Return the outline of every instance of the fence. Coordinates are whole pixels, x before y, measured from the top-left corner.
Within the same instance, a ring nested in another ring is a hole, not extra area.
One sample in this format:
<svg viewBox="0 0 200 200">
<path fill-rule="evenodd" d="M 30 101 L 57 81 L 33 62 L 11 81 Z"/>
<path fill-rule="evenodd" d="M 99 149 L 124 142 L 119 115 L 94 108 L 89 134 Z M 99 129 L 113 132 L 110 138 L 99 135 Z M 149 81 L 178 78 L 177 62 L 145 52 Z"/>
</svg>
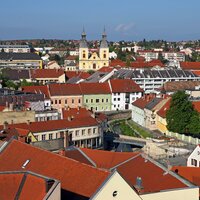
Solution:
<svg viewBox="0 0 200 200">
<path fill-rule="evenodd" d="M 175 133 L 167 131 L 166 134 L 167 135 L 171 137 L 175 137 L 180 140 L 184 142 L 185 142 L 196 145 L 199 144 L 200 144 L 200 139 L 199 138 L 195 138 L 191 136 L 187 136 L 183 134 Z"/>
</svg>

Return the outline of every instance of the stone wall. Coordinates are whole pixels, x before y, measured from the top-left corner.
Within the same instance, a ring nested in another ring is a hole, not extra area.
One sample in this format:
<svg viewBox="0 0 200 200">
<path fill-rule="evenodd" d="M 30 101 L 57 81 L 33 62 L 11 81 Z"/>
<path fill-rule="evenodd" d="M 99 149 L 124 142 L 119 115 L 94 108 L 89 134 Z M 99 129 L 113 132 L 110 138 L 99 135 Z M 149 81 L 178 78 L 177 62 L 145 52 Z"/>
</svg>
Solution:
<svg viewBox="0 0 200 200">
<path fill-rule="evenodd" d="M 7 124 L 18 123 L 24 123 L 29 122 L 27 121 L 34 122 L 35 120 L 35 112 L 33 111 L 9 111 L 7 112 L 0 112 L 0 125 L 4 124 L 5 121 L 9 123 Z"/>
<path fill-rule="evenodd" d="M 131 113 L 132 115 L 131 110 L 125 110 L 123 111 L 114 111 L 102 112 L 108 117 L 108 121 L 114 120 L 117 119 L 127 119 L 131 118 Z"/>
</svg>

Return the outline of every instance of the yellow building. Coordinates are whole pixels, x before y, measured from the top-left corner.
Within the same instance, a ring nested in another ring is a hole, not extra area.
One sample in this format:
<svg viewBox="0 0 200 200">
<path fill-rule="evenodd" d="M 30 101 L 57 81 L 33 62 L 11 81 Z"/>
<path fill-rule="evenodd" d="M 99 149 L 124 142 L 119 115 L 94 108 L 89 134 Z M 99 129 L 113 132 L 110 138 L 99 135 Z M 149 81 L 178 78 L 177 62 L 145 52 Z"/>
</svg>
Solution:
<svg viewBox="0 0 200 200">
<path fill-rule="evenodd" d="M 99 49 L 94 51 L 89 49 L 87 44 L 86 35 L 85 31 L 83 29 L 82 37 L 79 48 L 79 69 L 82 70 L 97 70 L 104 66 L 109 66 L 109 49 L 106 37 L 105 28 L 104 31 L 102 35 L 102 38 Z"/>
</svg>

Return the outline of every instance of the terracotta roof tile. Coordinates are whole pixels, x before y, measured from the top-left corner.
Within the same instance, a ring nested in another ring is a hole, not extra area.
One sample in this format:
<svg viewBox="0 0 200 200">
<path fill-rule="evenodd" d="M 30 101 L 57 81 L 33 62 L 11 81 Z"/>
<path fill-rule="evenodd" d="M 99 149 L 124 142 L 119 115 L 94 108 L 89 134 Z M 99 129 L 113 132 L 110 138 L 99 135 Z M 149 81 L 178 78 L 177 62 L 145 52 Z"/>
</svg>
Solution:
<svg viewBox="0 0 200 200">
<path fill-rule="evenodd" d="M 83 79 L 85 79 L 89 77 L 91 75 L 89 73 L 80 71 L 66 71 L 65 73 L 67 78 L 69 79 L 73 77 L 77 77 L 77 76 Z"/>
<path fill-rule="evenodd" d="M 200 186 L 200 168 L 198 167 L 194 167 L 178 166 L 173 166 L 172 169 L 172 171 L 176 172 L 179 175 L 188 180 L 194 184 L 198 186 Z"/>
<path fill-rule="evenodd" d="M 160 108 L 162 109 L 158 110 L 157 115 L 161 116 L 162 118 L 166 118 L 166 114 L 168 109 L 169 111 L 171 100 L 171 98 L 169 98 L 169 100 L 163 105 L 164 106 Z"/>
<path fill-rule="evenodd" d="M 137 107 L 141 109 L 144 109 L 145 107 L 154 97 L 147 95 L 145 96 L 140 98 L 133 102 L 132 105 Z"/>
<path fill-rule="evenodd" d="M 162 190 L 184 188 L 189 187 L 186 185 L 181 181 L 170 174 L 169 173 L 165 174 L 166 171 L 159 167 L 155 164 L 150 161 L 151 160 L 145 161 L 145 159 L 140 155 L 129 161 L 124 164 L 123 164 L 116 168 L 119 172 L 125 179 L 130 185 L 134 187 L 136 184 L 136 180 L 137 176 L 142 178 L 142 182 L 143 190 L 141 193 L 149 193 L 158 192 Z"/>
<path fill-rule="evenodd" d="M 97 71 L 102 72 L 111 72 L 116 69 L 113 67 L 103 67 L 101 68 Z"/>
<path fill-rule="evenodd" d="M 75 95 L 81 95 L 81 90 L 79 84 L 50 84 L 49 87 L 49 92 L 51 96 L 60 96 Z"/>
<path fill-rule="evenodd" d="M 141 89 L 139 85 L 135 83 L 136 82 L 130 79 L 114 79 L 110 80 L 110 81 L 112 89 L 113 94 L 114 93 L 123 92 L 121 93 L 125 93 L 129 92 L 127 93 L 140 92 L 144 92 L 143 89 Z"/>
<path fill-rule="evenodd" d="M 83 148 L 81 148 L 81 151 L 87 155 L 96 165 L 99 168 L 108 169 L 112 168 L 121 163 L 137 155 L 138 153 L 137 151 L 136 153 L 130 152 L 115 152 L 99 150 L 95 150 Z"/>
<path fill-rule="evenodd" d="M 43 93 L 45 96 L 45 98 L 51 98 L 49 97 L 49 93 L 48 86 L 47 85 L 43 85 L 41 86 L 26 86 L 22 87 L 22 91 L 29 93 L 34 93 L 39 94 Z"/>
<path fill-rule="evenodd" d="M 180 62 L 180 67 L 185 70 L 188 69 L 189 70 L 193 69 L 194 70 L 200 70 L 200 62 Z"/>
<path fill-rule="evenodd" d="M 64 74 L 65 74 L 63 69 L 35 69 L 31 70 L 31 77 L 34 78 L 58 78 Z"/>
<path fill-rule="evenodd" d="M 111 94 L 111 91 L 108 83 L 106 82 L 104 83 L 81 83 L 79 84 L 83 95 L 92 94 Z"/>
<path fill-rule="evenodd" d="M 72 195 L 76 196 L 79 195 L 83 197 L 91 197 L 103 183 L 106 179 L 110 173 L 104 170 L 97 169 L 88 165 L 82 164 L 81 163 L 65 157 L 34 147 L 30 145 L 19 142 L 20 141 L 12 140 L 8 145 L 0 154 L 0 171 L 25 170 L 31 171 L 39 174 L 59 180 L 61 182 L 62 192 L 62 198 L 71 199 Z M 26 160 L 31 160 L 23 170 L 22 166 Z"/>
</svg>

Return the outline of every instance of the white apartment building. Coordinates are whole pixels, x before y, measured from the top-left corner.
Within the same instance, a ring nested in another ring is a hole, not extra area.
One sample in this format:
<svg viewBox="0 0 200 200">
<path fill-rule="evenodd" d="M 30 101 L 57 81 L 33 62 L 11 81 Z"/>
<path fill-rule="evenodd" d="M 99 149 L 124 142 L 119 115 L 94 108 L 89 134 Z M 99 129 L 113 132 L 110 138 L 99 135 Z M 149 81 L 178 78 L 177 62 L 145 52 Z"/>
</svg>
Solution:
<svg viewBox="0 0 200 200">
<path fill-rule="evenodd" d="M 170 69 L 168 70 L 144 70 L 124 69 L 120 69 L 114 74 L 114 78 L 123 79 L 131 79 L 133 80 L 147 93 L 155 92 L 157 89 L 162 87 L 165 82 L 182 81 L 199 81 L 200 77 L 194 74 L 193 72 L 179 69 L 175 70 Z"/>
</svg>

